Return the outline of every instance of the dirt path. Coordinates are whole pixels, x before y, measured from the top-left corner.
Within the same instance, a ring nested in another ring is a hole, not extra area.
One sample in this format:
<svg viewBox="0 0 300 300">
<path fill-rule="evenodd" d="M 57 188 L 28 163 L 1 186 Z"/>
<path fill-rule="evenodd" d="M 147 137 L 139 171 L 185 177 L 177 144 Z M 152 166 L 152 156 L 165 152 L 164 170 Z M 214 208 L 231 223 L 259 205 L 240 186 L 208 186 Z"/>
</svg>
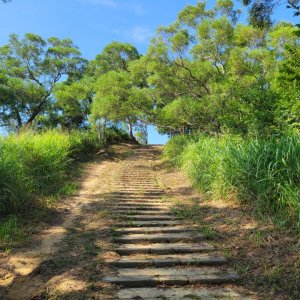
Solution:
<svg viewBox="0 0 300 300">
<path fill-rule="evenodd" d="M 158 184 L 155 168 L 161 149 L 155 146 L 147 147 L 121 146 L 114 148 L 116 158 L 92 165 L 88 170 L 80 192 L 78 196 L 68 200 L 65 204 L 68 213 L 60 226 L 56 226 L 46 230 L 35 248 L 12 254 L 7 257 L 5 279 L 0 284 L 7 292 L 2 299 L 124 299 L 147 300 L 164 299 L 254 299 L 255 297 L 236 285 L 239 277 L 221 253 L 210 243 L 199 227 L 181 220 L 171 212 L 171 205 L 162 186 Z"/>
</svg>

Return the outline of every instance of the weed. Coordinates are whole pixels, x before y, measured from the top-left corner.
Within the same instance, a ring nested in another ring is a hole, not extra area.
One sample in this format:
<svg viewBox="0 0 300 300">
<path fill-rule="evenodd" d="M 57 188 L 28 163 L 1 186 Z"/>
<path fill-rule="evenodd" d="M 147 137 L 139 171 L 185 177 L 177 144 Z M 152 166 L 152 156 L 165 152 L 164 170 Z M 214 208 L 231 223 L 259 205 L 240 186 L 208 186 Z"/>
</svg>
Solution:
<svg viewBox="0 0 300 300">
<path fill-rule="evenodd" d="M 20 225 L 16 216 L 11 216 L 5 221 L 1 224 L 0 225 L 0 241 L 4 243 L 4 244 L 10 241 L 16 241 L 16 242 L 20 241 L 24 239 L 24 233 Z"/>
<path fill-rule="evenodd" d="M 98 211 L 98 217 L 102 219 L 103 218 L 107 217 L 109 214 L 109 213 L 106 209 L 102 209 Z"/>
</svg>

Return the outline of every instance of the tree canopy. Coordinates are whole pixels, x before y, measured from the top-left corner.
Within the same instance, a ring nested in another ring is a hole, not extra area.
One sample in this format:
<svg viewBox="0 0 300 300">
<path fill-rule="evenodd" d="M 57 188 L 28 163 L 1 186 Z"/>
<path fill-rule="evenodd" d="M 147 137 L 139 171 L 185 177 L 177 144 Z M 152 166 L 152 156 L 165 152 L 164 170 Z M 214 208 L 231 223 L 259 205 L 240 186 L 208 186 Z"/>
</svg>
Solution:
<svg viewBox="0 0 300 300">
<path fill-rule="evenodd" d="M 285 4 L 287 8 L 294 10 L 294 15 L 299 17 L 300 13 L 300 5 L 299 0 L 288 0 L 284 1 L 278 0 L 242 0 L 244 5 L 249 7 L 249 20 L 252 25 L 260 27 L 270 27 L 272 23 L 272 14 L 275 8 L 283 4 Z"/>
<path fill-rule="evenodd" d="M 24 38 L 20 40 L 17 35 L 12 34 L 7 45 L 0 48 L 0 68 L 2 72 L 1 97 L 1 104 L 0 119 L 3 126 L 19 129 L 25 126 L 31 125 L 35 120 L 51 103 L 53 90 L 60 80 L 67 76 L 68 80 L 76 76 L 84 69 L 86 62 L 81 56 L 80 52 L 70 39 L 65 39 L 61 40 L 55 37 L 50 38 L 46 40 L 35 34 L 26 34 Z"/>
<path fill-rule="evenodd" d="M 181 133 L 204 132 L 215 134 L 227 132 L 242 135 L 267 136 L 291 129 L 298 129 L 300 120 L 299 109 L 299 31 L 292 23 L 283 22 L 261 26 L 239 23 L 240 12 L 232 0 L 217 0 L 214 7 L 208 7 L 205 1 L 199 1 L 194 5 L 187 5 L 172 24 L 158 28 L 156 36 L 152 40 L 145 55 L 141 55 L 133 45 L 127 43 L 113 42 L 108 45 L 91 61 L 84 60 L 78 49 L 71 40 L 53 37 L 46 40 L 36 34 L 28 34 L 22 39 L 15 35 L 11 36 L 8 44 L 0 48 L 0 124 L 12 130 L 19 130 L 25 126 L 74 128 L 92 127 L 104 132 L 107 126 L 127 126 L 132 139 L 136 128 L 138 138 L 145 141 L 148 123 L 156 125 L 160 132 L 171 135 Z M 244 5 L 254 6 L 256 1 L 244 1 Z M 268 1 L 264 4 L 274 7 L 277 1 Z M 293 9 L 297 9 L 297 1 L 293 1 Z"/>
</svg>

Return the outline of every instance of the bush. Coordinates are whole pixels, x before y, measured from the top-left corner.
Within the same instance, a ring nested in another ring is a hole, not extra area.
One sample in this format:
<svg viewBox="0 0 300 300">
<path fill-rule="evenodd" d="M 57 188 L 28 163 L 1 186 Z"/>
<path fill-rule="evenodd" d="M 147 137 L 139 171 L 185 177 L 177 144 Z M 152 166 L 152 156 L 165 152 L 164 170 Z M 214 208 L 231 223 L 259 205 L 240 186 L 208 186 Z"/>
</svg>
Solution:
<svg viewBox="0 0 300 300">
<path fill-rule="evenodd" d="M 293 226 L 297 225 L 300 230 L 300 136 L 289 136 L 273 137 L 269 139 L 249 139 L 243 140 L 237 137 L 225 136 L 217 138 L 204 136 L 200 136 L 197 141 L 184 137 L 177 137 L 171 140 L 166 147 L 165 155 L 188 173 L 194 184 L 198 189 L 214 198 L 228 198 L 235 197 L 243 203 L 251 204 L 260 214 L 276 216 L 279 222 Z"/>
</svg>

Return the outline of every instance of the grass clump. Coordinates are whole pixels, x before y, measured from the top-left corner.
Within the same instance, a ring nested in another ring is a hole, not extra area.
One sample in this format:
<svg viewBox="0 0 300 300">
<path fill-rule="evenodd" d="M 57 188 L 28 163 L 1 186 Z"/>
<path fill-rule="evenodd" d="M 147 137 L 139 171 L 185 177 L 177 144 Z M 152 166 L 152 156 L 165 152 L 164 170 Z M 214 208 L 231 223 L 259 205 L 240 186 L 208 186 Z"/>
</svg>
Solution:
<svg viewBox="0 0 300 300">
<path fill-rule="evenodd" d="M 5 243 L 6 243 L 12 240 L 17 241 L 19 241 L 23 239 L 24 237 L 24 233 L 22 229 L 16 216 L 12 216 L 8 218 L 1 224 L 0 225 L 0 242 Z"/>
<path fill-rule="evenodd" d="M 197 139 L 184 136 L 178 137 L 170 141 L 166 148 L 165 155 L 188 173 L 195 186 L 211 198 L 229 198 L 234 197 L 243 203 L 251 205 L 260 215 L 273 216 L 280 225 L 286 225 L 300 229 L 300 136 L 288 136 L 272 137 L 268 139 L 257 139 L 251 138 L 243 139 L 231 136 L 213 137 L 201 135 Z"/>
<path fill-rule="evenodd" d="M 49 131 L 41 134 L 26 133 L 15 135 L 0 139 L 0 214 L 5 215 L 16 213 L 23 212 L 32 207 L 37 205 L 41 196 L 50 196 L 56 194 L 63 186 L 74 158 L 74 157 L 87 150 L 84 144 L 85 140 L 85 133 L 80 140 L 79 133 L 70 134 L 53 131 Z"/>
</svg>

